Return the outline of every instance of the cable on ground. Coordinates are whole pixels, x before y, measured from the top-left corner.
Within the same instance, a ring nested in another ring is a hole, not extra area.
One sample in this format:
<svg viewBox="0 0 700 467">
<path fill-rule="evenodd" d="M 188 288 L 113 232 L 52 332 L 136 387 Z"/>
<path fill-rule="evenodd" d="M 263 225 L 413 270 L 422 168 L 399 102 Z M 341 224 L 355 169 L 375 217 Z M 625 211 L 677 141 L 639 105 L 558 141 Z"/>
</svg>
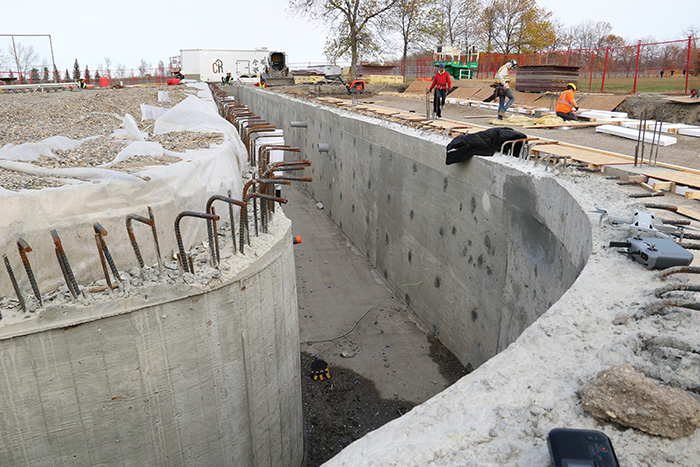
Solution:
<svg viewBox="0 0 700 467">
<path fill-rule="evenodd" d="M 362 319 L 371 311 L 376 308 L 380 305 L 385 301 L 395 296 L 398 291 L 405 287 L 412 286 L 417 286 L 422 284 L 422 281 L 415 283 L 410 283 L 402 284 L 389 295 L 384 298 L 379 302 L 365 311 L 362 315 L 354 324 L 351 329 L 344 333 L 335 337 L 319 340 L 313 340 L 302 342 L 308 345 L 315 343 L 329 342 L 346 336 L 352 332 L 357 326 Z"/>
</svg>

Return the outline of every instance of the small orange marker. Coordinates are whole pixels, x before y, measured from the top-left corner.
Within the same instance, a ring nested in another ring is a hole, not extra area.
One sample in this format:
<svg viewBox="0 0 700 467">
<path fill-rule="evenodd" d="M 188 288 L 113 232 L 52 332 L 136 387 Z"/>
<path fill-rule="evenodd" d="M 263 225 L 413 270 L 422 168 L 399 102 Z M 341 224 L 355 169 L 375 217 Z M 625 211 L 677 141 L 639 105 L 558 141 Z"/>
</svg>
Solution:
<svg viewBox="0 0 700 467">
<path fill-rule="evenodd" d="M 301 236 L 296 236 L 294 237 L 293 238 L 293 243 L 294 245 L 302 243 L 302 241 Z"/>
</svg>

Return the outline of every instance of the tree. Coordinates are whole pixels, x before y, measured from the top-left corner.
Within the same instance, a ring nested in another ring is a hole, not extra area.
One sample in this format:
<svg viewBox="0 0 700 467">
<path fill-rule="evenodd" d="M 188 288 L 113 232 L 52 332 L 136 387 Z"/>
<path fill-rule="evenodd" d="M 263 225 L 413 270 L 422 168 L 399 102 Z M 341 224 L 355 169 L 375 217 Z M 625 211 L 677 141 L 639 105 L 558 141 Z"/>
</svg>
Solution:
<svg viewBox="0 0 700 467">
<path fill-rule="evenodd" d="M 94 77 L 95 81 L 99 82 L 100 78 L 101 78 L 100 71 L 101 70 L 97 69 L 94 74 Z"/>
<path fill-rule="evenodd" d="M 104 57 L 106 71 L 108 77 L 111 77 L 111 65 L 112 61 L 110 57 Z"/>
<path fill-rule="evenodd" d="M 351 59 L 351 78 L 357 77 L 357 61 L 362 50 L 369 51 L 375 46 L 380 32 L 377 28 L 380 18 L 394 6 L 397 0 L 289 0 L 289 5 L 291 9 L 303 15 L 307 15 L 313 19 L 328 23 L 335 32 L 334 36 L 327 39 L 325 50 L 331 56 L 340 57 L 349 55 Z"/>
<path fill-rule="evenodd" d="M 44 66 L 43 69 L 43 82 L 49 82 L 49 71 L 48 66 Z"/>
<path fill-rule="evenodd" d="M 593 22 L 591 19 L 584 22 L 569 28 L 569 33 L 570 41 L 569 46 L 573 48 L 588 49 L 602 48 L 604 39 L 612 35 L 612 25 L 607 22 Z"/>
<path fill-rule="evenodd" d="M 87 65 L 86 64 L 84 75 L 87 83 L 91 82 L 90 81 L 90 72 Z"/>
<path fill-rule="evenodd" d="M 508 54 L 517 53 L 527 53 L 551 47 L 555 40 L 554 26 L 550 20 L 551 12 L 538 7 L 535 0 L 490 0 L 483 11 L 482 22 L 484 26 L 485 40 L 488 52 L 492 49 L 500 53 Z"/>
<path fill-rule="evenodd" d="M 70 74 L 67 68 L 65 71 L 64 79 L 64 83 L 65 82 L 71 81 Z"/>
<path fill-rule="evenodd" d="M 38 60 L 38 56 L 34 51 L 33 46 L 25 46 L 21 43 L 17 43 L 15 47 L 8 46 L 8 50 L 10 55 L 10 60 L 14 59 L 15 65 L 19 68 L 20 78 L 24 75 L 28 73 L 33 64 Z"/>
<path fill-rule="evenodd" d="M 140 63 L 140 64 L 138 68 L 141 79 L 142 78 L 146 76 L 148 69 L 152 68 L 151 67 L 151 64 L 146 62 L 143 58 Z"/>
<path fill-rule="evenodd" d="M 38 83 L 40 80 L 40 76 L 39 71 L 40 70 L 35 67 L 30 70 L 30 75 L 31 83 Z"/>
<path fill-rule="evenodd" d="M 73 79 L 74 81 L 78 81 L 80 78 L 81 73 L 80 70 L 80 66 L 78 62 L 77 57 L 74 62 L 73 69 Z"/>
<path fill-rule="evenodd" d="M 398 31 L 402 45 L 402 58 L 405 62 L 410 51 L 431 49 L 434 44 L 427 44 L 426 41 L 432 41 L 440 29 L 441 25 L 437 18 L 439 18 L 438 0 L 398 0 L 396 5 L 387 16 L 385 24 L 387 30 Z"/>
</svg>

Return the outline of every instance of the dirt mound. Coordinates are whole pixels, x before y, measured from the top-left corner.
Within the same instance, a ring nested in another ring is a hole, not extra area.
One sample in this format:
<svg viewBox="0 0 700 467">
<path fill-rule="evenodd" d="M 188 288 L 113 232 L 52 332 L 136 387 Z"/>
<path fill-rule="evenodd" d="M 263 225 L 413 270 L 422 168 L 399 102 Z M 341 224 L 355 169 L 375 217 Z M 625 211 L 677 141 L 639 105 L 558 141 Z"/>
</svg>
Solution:
<svg viewBox="0 0 700 467">
<path fill-rule="evenodd" d="M 661 119 L 663 113 L 663 121 L 696 125 L 700 125 L 700 102 L 697 104 L 683 104 L 673 103 L 664 99 L 668 96 L 658 95 L 638 95 L 634 96 L 629 96 L 614 110 L 627 112 L 630 118 L 640 119 L 645 111 L 647 119 Z"/>
</svg>

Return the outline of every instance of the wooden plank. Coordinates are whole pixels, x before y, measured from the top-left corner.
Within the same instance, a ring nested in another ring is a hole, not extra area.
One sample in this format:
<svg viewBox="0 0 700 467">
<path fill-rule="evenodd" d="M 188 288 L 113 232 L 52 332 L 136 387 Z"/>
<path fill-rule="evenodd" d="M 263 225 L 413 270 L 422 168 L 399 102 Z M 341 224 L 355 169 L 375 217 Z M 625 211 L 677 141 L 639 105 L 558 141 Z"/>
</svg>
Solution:
<svg viewBox="0 0 700 467">
<path fill-rule="evenodd" d="M 676 183 L 671 181 L 665 181 L 663 182 L 654 182 L 653 185 L 654 190 L 667 190 L 671 192 L 675 192 Z"/>
<path fill-rule="evenodd" d="M 648 177 L 643 175 L 631 175 L 627 177 L 627 181 L 630 182 L 645 183 L 648 181 Z"/>
<path fill-rule="evenodd" d="M 655 188 L 647 183 L 641 183 L 638 185 L 650 191 L 655 192 L 661 192 L 662 190 L 655 189 Z"/>
<path fill-rule="evenodd" d="M 684 207 L 678 207 L 676 211 L 678 214 L 683 215 L 692 219 L 700 221 L 700 212 Z"/>
<path fill-rule="evenodd" d="M 535 145 L 532 149 L 533 152 L 549 154 L 560 156 L 565 156 L 574 160 L 599 166 L 604 165 L 609 165 L 630 164 L 634 162 L 624 158 L 601 153 L 598 151 L 593 151 L 582 148 L 574 148 L 565 146 L 558 144 L 549 144 L 547 145 Z"/>
<path fill-rule="evenodd" d="M 700 188 L 700 174 L 677 171 L 670 171 L 666 172 L 646 172 L 643 174 L 651 178 L 662 180 L 672 181 L 679 185 L 683 185 L 694 188 Z"/>
<path fill-rule="evenodd" d="M 700 103 L 700 98 L 693 98 L 689 96 L 681 96 L 679 97 L 671 97 L 665 98 L 665 100 L 670 102 L 682 104 L 695 104 Z"/>
<path fill-rule="evenodd" d="M 687 199 L 700 199 L 700 191 L 686 191 L 684 197 Z"/>
</svg>

